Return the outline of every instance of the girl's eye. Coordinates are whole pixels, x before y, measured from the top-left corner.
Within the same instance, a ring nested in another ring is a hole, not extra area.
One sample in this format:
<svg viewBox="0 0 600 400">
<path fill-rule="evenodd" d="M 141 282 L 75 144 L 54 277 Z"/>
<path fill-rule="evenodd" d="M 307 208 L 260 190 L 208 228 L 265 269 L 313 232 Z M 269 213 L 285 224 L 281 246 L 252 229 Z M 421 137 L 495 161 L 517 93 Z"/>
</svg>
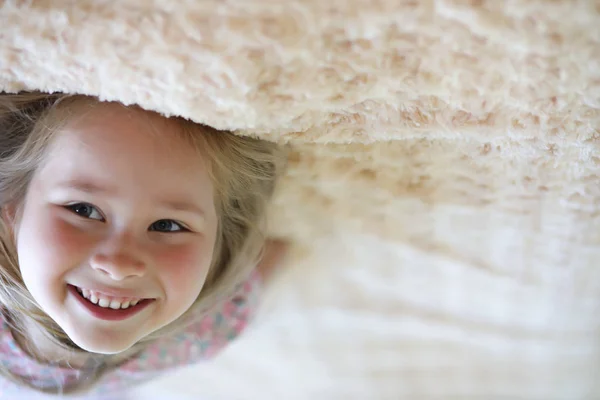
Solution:
<svg viewBox="0 0 600 400">
<path fill-rule="evenodd" d="M 164 220 L 159 220 L 153 223 L 150 227 L 150 231 L 167 232 L 175 232 L 186 231 L 188 230 L 178 223 L 172 220 L 166 219 L 162 219 Z"/>
<path fill-rule="evenodd" d="M 87 203 L 77 203 L 66 206 L 67 209 L 80 216 L 84 218 L 93 219 L 103 221 L 104 218 L 97 208 Z"/>
</svg>

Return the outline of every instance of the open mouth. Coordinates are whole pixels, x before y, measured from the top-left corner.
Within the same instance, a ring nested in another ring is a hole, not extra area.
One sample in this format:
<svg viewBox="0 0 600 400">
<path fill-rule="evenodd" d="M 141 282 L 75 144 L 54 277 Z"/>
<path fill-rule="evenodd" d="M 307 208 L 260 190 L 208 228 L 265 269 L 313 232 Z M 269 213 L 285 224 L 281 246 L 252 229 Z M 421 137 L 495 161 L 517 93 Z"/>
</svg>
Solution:
<svg viewBox="0 0 600 400">
<path fill-rule="evenodd" d="M 68 285 L 68 290 L 77 298 L 78 302 L 82 305 L 95 317 L 105 320 L 120 320 L 128 318 L 139 312 L 156 299 L 142 298 L 120 297 L 114 297 L 90 290 L 71 285 Z"/>
</svg>

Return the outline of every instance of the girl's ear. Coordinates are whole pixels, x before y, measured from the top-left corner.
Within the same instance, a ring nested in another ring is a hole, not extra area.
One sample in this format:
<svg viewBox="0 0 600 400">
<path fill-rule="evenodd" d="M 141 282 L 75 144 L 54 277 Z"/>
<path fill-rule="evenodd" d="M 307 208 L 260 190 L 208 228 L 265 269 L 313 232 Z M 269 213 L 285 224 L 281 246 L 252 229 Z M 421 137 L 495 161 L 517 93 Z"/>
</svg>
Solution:
<svg viewBox="0 0 600 400">
<path fill-rule="evenodd" d="M 11 234 L 14 235 L 16 231 L 17 226 L 17 220 L 18 206 L 14 204 L 8 204 L 1 208 L 0 215 L 2 219 L 6 225 L 10 230 Z"/>
</svg>

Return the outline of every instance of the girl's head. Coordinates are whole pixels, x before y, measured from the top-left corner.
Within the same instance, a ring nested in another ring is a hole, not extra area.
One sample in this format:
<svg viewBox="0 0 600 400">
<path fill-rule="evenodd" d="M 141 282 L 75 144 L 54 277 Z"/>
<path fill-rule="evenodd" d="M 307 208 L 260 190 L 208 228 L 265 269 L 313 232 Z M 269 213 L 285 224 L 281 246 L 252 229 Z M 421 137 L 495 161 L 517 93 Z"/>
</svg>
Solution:
<svg viewBox="0 0 600 400">
<path fill-rule="evenodd" d="M 62 345 L 71 342 L 87 352 L 110 354 L 122 352 L 144 339 L 158 335 L 172 322 L 181 320 L 191 310 L 212 304 L 220 293 L 226 293 L 253 267 L 262 246 L 261 228 L 266 204 L 284 162 L 282 153 L 276 144 L 211 129 L 179 118 L 166 118 L 154 113 L 116 103 L 103 103 L 88 96 L 30 94 L 0 94 L 0 248 L 0 302 L 17 326 L 25 316 Z M 90 306 L 90 300 L 108 308 Z"/>
</svg>

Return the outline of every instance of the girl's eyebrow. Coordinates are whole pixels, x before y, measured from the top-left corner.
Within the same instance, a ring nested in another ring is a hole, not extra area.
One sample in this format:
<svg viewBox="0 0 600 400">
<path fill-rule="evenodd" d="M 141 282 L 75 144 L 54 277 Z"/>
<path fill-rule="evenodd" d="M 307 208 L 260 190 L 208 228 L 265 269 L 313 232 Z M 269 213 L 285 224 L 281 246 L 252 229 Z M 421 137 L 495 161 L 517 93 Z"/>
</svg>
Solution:
<svg viewBox="0 0 600 400">
<path fill-rule="evenodd" d="M 114 191 L 107 187 L 100 186 L 90 182 L 77 179 L 72 179 L 74 180 L 69 180 L 57 183 L 58 188 L 74 189 L 82 192 L 91 193 L 113 193 Z"/>
<path fill-rule="evenodd" d="M 171 201 L 165 200 L 167 201 L 161 201 L 160 204 L 161 206 L 175 211 L 179 211 L 193 213 L 198 215 L 204 219 L 205 214 L 203 209 L 199 207 L 195 204 L 181 201 Z"/>
</svg>

